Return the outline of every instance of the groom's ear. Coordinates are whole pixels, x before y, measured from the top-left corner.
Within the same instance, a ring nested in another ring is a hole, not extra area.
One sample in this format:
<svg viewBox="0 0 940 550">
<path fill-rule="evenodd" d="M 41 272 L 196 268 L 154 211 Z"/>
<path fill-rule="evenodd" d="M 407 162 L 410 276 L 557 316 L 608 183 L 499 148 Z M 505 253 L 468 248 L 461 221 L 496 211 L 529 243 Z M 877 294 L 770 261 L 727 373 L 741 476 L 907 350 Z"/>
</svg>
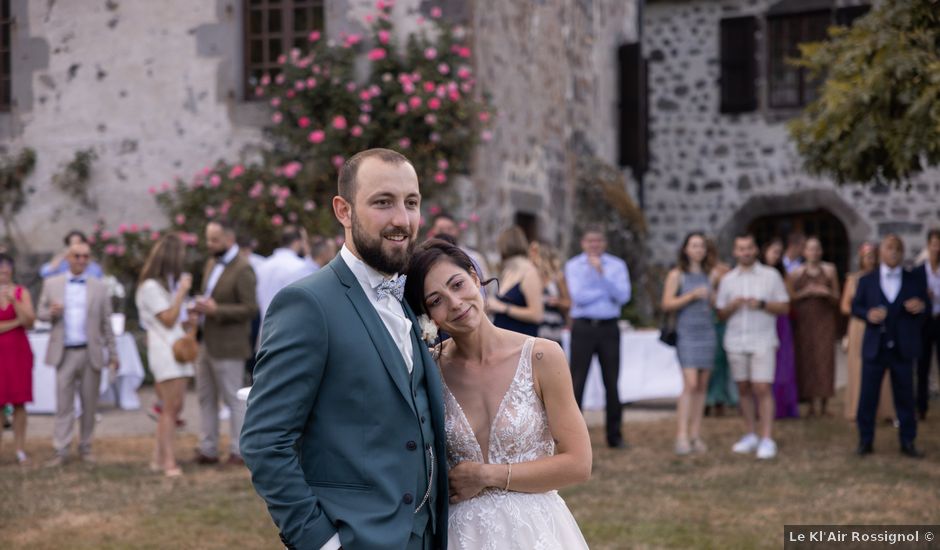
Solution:
<svg viewBox="0 0 940 550">
<path fill-rule="evenodd" d="M 352 205 L 341 196 L 338 195 L 333 197 L 332 204 L 335 216 L 340 223 L 346 228 L 350 228 L 352 225 L 352 221 L 351 217 L 352 213 Z"/>
</svg>

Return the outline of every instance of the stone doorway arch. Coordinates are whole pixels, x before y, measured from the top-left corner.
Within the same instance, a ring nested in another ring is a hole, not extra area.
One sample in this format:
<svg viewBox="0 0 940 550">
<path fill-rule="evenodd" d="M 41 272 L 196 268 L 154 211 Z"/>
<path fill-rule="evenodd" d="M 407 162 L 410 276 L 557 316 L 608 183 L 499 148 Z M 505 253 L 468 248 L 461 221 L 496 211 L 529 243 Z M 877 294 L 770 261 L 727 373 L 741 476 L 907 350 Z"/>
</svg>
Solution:
<svg viewBox="0 0 940 550">
<path fill-rule="evenodd" d="M 750 198 L 731 216 L 718 233 L 718 243 L 722 253 L 729 251 L 735 235 L 747 231 L 758 232 L 772 230 L 783 231 L 787 228 L 802 229 L 804 233 L 819 232 L 820 223 L 835 223 L 837 227 L 826 227 L 825 232 L 831 235 L 832 242 L 822 244 L 827 248 L 827 258 L 835 263 L 841 274 L 854 269 L 855 250 L 871 235 L 871 228 L 855 208 L 844 200 L 836 191 L 829 189 L 810 189 L 782 195 L 759 195 Z M 844 244 L 839 244 L 840 234 L 844 234 Z M 845 252 L 836 252 L 839 247 Z"/>
</svg>

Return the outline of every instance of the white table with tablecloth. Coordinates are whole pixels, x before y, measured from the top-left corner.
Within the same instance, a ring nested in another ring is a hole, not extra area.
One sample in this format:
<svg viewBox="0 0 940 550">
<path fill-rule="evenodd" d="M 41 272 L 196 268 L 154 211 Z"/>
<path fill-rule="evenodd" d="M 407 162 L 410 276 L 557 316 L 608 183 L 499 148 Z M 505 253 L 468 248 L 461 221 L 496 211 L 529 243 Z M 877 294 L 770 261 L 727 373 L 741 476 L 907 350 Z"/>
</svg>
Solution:
<svg viewBox="0 0 940 550">
<path fill-rule="evenodd" d="M 620 342 L 621 353 L 618 386 L 620 401 L 626 403 L 648 400 L 677 398 L 682 392 L 682 376 L 675 349 L 662 343 L 659 339 L 659 330 L 636 330 L 629 328 L 622 328 Z M 596 355 L 592 361 L 586 383 L 582 403 L 584 410 L 599 410 L 605 408 L 605 393 L 599 363 Z M 562 333 L 562 345 L 570 357 L 570 334 L 567 330 Z"/>
<path fill-rule="evenodd" d="M 100 390 L 101 394 L 100 403 L 112 403 L 124 410 L 135 410 L 141 408 L 137 392 L 144 378 L 144 371 L 136 343 L 131 333 L 124 333 L 116 336 L 115 342 L 120 366 L 115 377 L 109 368 L 102 369 Z M 56 369 L 45 364 L 45 357 L 49 339 L 49 332 L 29 332 L 28 337 L 34 358 L 33 375 L 33 401 L 25 406 L 28 413 L 54 414 L 56 410 Z"/>
</svg>

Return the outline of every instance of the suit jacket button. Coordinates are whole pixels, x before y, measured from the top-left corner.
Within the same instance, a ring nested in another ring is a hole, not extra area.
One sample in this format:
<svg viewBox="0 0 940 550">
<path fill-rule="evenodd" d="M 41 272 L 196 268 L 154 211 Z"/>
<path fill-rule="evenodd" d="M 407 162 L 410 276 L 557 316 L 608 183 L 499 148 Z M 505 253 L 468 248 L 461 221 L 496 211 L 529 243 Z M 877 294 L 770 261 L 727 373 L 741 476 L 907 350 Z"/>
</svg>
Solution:
<svg viewBox="0 0 940 550">
<path fill-rule="evenodd" d="M 406 504 L 412 504 L 414 500 L 413 494 L 407 493 L 403 496 L 403 503 Z"/>
<path fill-rule="evenodd" d="M 406 443 L 406 447 L 409 451 L 413 451 L 417 449 L 417 445 L 415 441 L 409 441 Z"/>
<path fill-rule="evenodd" d="M 426 420 L 425 416 L 422 415 L 420 418 L 420 421 L 423 425 L 426 421 Z"/>
</svg>

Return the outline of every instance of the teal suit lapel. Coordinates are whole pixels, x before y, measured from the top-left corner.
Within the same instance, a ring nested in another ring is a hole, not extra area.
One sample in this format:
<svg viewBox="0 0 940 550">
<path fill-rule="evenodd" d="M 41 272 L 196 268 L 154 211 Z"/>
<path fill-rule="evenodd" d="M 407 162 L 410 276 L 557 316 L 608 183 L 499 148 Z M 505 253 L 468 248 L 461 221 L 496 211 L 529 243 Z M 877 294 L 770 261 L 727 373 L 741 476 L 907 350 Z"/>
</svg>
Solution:
<svg viewBox="0 0 940 550">
<path fill-rule="evenodd" d="M 403 307 L 412 324 L 412 331 L 416 346 L 414 353 L 415 361 L 422 360 L 424 367 L 426 388 L 431 406 L 433 418 L 436 427 L 442 427 L 444 423 L 443 390 L 439 369 L 436 362 L 431 355 L 426 344 L 421 338 L 421 328 L 415 315 L 407 302 L 403 302 Z"/>
<path fill-rule="evenodd" d="M 341 255 L 337 254 L 333 261 L 328 264 L 343 285 L 347 287 L 346 295 L 356 310 L 368 333 L 389 375 L 407 403 L 415 413 L 406 366 L 399 350 L 380 317 L 364 292 L 358 280 L 342 259 Z"/>
</svg>

